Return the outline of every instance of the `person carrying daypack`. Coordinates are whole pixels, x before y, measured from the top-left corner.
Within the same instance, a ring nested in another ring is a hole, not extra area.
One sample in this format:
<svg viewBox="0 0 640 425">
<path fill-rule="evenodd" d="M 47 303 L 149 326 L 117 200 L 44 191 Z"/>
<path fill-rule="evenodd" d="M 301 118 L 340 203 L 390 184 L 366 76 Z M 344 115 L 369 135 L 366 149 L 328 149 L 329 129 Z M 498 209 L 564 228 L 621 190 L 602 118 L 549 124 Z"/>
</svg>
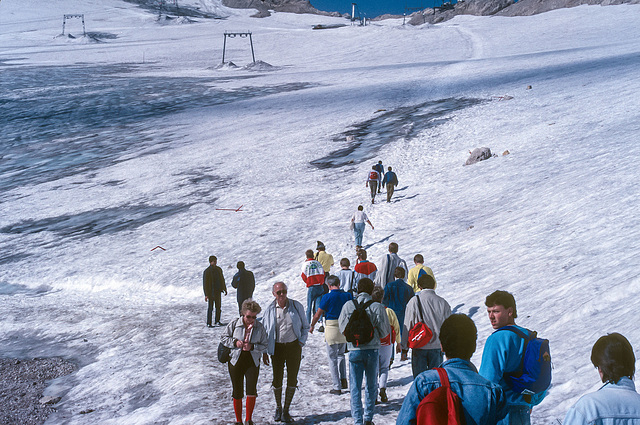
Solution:
<svg viewBox="0 0 640 425">
<path fill-rule="evenodd" d="M 447 359 L 440 367 L 420 373 L 415 379 L 403 402 L 396 424 L 401 425 L 413 424 L 444 425 L 494 425 L 506 415 L 506 399 L 501 386 L 486 379 L 479 375 L 475 367 L 470 361 L 476 347 L 477 329 L 472 319 L 463 314 L 453 314 L 444 321 L 439 331 L 442 348 Z"/>
<path fill-rule="evenodd" d="M 375 201 L 375 197 L 377 193 L 380 175 L 376 168 L 375 164 L 370 172 L 369 170 L 368 177 L 366 182 L 366 186 L 370 188 L 371 196 L 371 203 L 373 204 Z"/>
<path fill-rule="evenodd" d="M 358 296 L 355 302 L 348 302 L 344 304 L 339 317 L 339 329 L 346 336 L 349 353 L 349 368 L 351 412 L 355 424 L 359 425 L 363 424 L 368 425 L 372 424 L 377 393 L 380 338 L 384 337 L 390 333 L 389 321 L 384 306 L 377 302 L 373 302 L 371 297 L 374 287 L 373 280 L 364 277 L 358 281 Z M 362 386 L 363 374 L 366 381 L 365 389 L 366 393 L 364 411 L 362 400 Z"/>
<path fill-rule="evenodd" d="M 495 331 L 487 340 L 483 352 L 480 374 L 487 379 L 502 386 L 507 399 L 507 416 L 499 424 L 504 425 L 515 423 L 526 425 L 530 424 L 530 415 L 532 408 L 543 400 L 551 381 L 551 360 L 548 341 L 537 338 L 536 333 L 515 324 L 517 316 L 516 304 L 513 295 L 505 291 L 496 291 L 487 297 L 485 302 L 490 322 Z"/>
</svg>

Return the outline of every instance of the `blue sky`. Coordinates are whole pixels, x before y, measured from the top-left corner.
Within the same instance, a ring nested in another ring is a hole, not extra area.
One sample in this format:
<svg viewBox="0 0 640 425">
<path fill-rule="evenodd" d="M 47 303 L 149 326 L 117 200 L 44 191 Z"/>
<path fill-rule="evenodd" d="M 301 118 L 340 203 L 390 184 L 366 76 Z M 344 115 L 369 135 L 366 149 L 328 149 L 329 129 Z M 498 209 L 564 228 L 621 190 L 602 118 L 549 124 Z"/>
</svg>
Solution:
<svg viewBox="0 0 640 425">
<path fill-rule="evenodd" d="M 385 13 L 401 14 L 405 12 L 405 7 L 412 8 L 424 8 L 433 6 L 434 0 L 354 0 L 361 13 L 371 18 Z M 347 0 L 311 0 L 311 4 L 316 8 L 320 10 L 331 11 L 337 11 L 343 13 L 351 13 L 351 1 Z M 439 6 L 443 0 L 435 0 Z M 414 12 L 411 9 L 408 13 Z"/>
</svg>

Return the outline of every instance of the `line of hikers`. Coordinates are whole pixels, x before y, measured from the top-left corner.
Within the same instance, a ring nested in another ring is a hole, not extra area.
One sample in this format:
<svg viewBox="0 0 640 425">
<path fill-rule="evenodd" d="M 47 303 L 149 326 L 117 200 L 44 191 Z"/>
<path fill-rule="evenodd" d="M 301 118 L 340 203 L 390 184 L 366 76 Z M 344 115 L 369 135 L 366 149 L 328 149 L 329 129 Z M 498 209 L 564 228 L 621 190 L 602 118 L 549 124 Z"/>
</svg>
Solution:
<svg viewBox="0 0 640 425">
<path fill-rule="evenodd" d="M 398 181 L 396 173 L 392 171 L 392 167 L 388 166 L 386 174 L 384 171 L 384 167 L 381 160 L 378 163 L 373 165 L 371 171 L 368 172 L 366 183 L 366 187 L 369 187 L 371 195 L 371 203 L 374 204 L 376 195 L 377 194 L 381 193 L 381 188 L 386 188 L 387 199 L 387 203 L 390 203 L 396 186 L 398 185 Z"/>
<path fill-rule="evenodd" d="M 251 425 L 261 356 L 264 364 L 273 367 L 272 384 L 276 406 L 273 420 L 289 423 L 294 421 L 289 410 L 295 394 L 303 347 L 318 323 L 324 334 L 332 382 L 328 394 L 339 395 L 349 389 L 351 414 L 356 425 L 373 424 L 375 404 L 388 402 L 387 379 L 394 355 L 394 344 L 402 360 L 407 360 L 409 349 L 414 381 L 404 400 L 396 424 L 430 424 L 449 423 L 517 425 L 530 423 L 531 409 L 545 398 L 551 382 L 551 359 L 548 341 L 538 337 L 535 331 L 516 325 L 517 311 L 515 299 L 508 291 L 496 291 L 486 297 L 487 315 L 495 332 L 486 339 L 479 372 L 470 360 L 476 349 L 477 329 L 472 319 L 462 314 L 452 314 L 449 302 L 435 293 L 436 279 L 420 253 L 414 257 L 415 266 L 409 270 L 405 261 L 398 256 L 398 245 L 392 242 L 378 266 L 367 260 L 366 250 L 357 251 L 357 263 L 352 271 L 347 257 L 340 260 L 340 270 L 334 275 L 328 274 L 335 261 L 319 241 L 316 252 L 306 250 L 301 277 L 307 288 L 307 309 L 298 301 L 288 298 L 288 288 L 284 282 L 278 282 L 272 287 L 273 299 L 259 321 L 255 321 L 261 307 L 251 299 L 241 302 L 241 318 L 228 323 L 220 343 L 233 351 L 228 365 L 233 387 L 233 402 L 237 425 L 242 423 L 243 382 L 246 378 L 246 409 L 245 424 Z M 635 358 L 630 342 L 621 334 L 610 334 L 599 338 L 592 350 L 591 359 L 604 385 L 598 392 L 582 397 L 566 414 L 564 425 L 589 424 L 640 425 L 640 396 L 634 388 Z M 286 387 L 284 383 L 284 368 L 287 372 Z"/>
</svg>

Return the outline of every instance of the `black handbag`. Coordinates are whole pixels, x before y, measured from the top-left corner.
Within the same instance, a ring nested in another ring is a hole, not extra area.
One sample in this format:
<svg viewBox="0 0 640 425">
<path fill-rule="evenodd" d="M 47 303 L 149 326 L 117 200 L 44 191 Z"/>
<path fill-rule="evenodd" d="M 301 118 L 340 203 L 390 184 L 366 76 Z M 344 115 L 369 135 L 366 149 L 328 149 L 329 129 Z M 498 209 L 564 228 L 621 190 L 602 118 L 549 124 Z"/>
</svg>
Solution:
<svg viewBox="0 0 640 425">
<path fill-rule="evenodd" d="M 230 361 L 231 357 L 231 348 L 226 347 L 221 341 L 218 346 L 218 352 L 217 350 L 218 360 L 222 363 L 226 363 Z"/>
</svg>

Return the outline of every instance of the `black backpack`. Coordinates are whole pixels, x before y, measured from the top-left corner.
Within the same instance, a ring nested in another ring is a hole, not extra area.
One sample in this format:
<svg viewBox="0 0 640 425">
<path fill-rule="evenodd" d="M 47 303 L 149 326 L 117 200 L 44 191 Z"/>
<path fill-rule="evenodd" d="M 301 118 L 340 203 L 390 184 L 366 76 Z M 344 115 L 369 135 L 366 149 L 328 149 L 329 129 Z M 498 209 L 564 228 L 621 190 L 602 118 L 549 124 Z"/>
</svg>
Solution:
<svg viewBox="0 0 640 425">
<path fill-rule="evenodd" d="M 372 299 L 362 304 L 357 302 L 357 300 L 352 300 L 355 305 L 355 309 L 351 315 L 343 333 L 345 336 L 347 341 L 351 343 L 356 347 L 366 344 L 372 340 L 374 336 L 374 327 L 365 309 L 373 303 Z"/>
</svg>

